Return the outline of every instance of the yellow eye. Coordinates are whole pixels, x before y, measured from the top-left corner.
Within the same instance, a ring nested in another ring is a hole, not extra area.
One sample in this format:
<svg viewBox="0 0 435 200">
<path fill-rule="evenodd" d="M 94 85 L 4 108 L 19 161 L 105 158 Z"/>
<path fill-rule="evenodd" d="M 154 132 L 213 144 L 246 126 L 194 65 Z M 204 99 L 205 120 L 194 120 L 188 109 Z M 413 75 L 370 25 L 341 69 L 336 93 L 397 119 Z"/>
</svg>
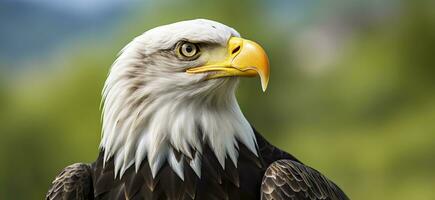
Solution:
<svg viewBox="0 0 435 200">
<path fill-rule="evenodd" d="M 183 42 L 180 47 L 179 52 L 182 56 L 189 58 L 191 58 L 195 56 L 199 53 L 199 49 L 197 45 L 192 43 L 187 42 Z"/>
</svg>

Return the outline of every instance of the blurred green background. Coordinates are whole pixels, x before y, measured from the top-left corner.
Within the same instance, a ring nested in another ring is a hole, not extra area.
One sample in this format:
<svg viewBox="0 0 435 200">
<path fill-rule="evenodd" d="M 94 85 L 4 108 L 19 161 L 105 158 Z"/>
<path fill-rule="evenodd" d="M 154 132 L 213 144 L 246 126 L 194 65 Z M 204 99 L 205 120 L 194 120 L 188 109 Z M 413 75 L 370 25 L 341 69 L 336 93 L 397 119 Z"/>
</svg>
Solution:
<svg viewBox="0 0 435 200">
<path fill-rule="evenodd" d="M 355 1 L 311 1 L 295 0 L 243 1 L 133 0 L 92 0 L 61 1 L 51 0 L 2 0 L 0 6 L 0 199 L 42 199 L 52 180 L 63 167 L 76 162 L 91 162 L 97 157 L 100 134 L 100 94 L 108 70 L 118 51 L 134 37 L 155 26 L 193 18 L 206 18 L 216 20 L 235 28 L 245 37 L 259 42 L 267 50 L 271 63 L 271 79 L 267 93 L 263 94 L 257 79 L 243 79 L 237 95 L 242 109 L 250 122 L 272 142 L 330 177 L 353 199 L 435 199 L 435 31 L 435 1 Z"/>
</svg>

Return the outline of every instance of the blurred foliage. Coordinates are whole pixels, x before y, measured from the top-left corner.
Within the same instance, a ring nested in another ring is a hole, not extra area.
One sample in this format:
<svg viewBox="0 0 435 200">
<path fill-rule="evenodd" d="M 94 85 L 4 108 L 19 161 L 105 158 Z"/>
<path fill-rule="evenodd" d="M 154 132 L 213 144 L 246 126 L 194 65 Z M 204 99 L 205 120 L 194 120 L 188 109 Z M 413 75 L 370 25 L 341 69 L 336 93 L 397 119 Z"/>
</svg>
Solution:
<svg viewBox="0 0 435 200">
<path fill-rule="evenodd" d="M 118 50 L 135 36 L 147 29 L 163 24 L 193 18 L 210 18 L 235 27 L 243 36 L 261 42 L 270 56 L 272 72 L 269 88 L 265 94 L 261 93 L 257 79 L 243 79 L 238 94 L 239 103 L 246 116 L 254 126 L 275 144 L 288 151 L 334 180 L 353 199 L 435 199 L 432 189 L 435 184 L 435 92 L 435 58 L 435 16 L 432 3 L 425 1 L 402 2 L 393 16 L 377 24 L 356 28 L 333 62 L 321 73 L 313 74 L 300 67 L 298 60 L 311 58 L 311 52 L 295 52 L 293 47 L 298 41 L 297 32 L 307 27 L 298 26 L 299 30 L 292 30 L 286 19 L 275 19 L 271 10 L 265 11 L 264 2 L 240 1 L 182 1 L 149 2 L 146 6 L 139 7 L 125 23 L 120 24 L 115 37 L 102 39 L 89 45 L 86 40 L 70 44 L 68 55 L 55 63 L 36 62 L 36 66 L 49 65 L 53 67 L 35 68 L 12 78 L 8 76 L 7 71 L 1 71 L 0 80 L 0 199 L 42 199 L 51 181 L 62 168 L 75 162 L 91 162 L 97 157 L 100 134 L 100 93 L 109 67 L 113 61 Z M 284 1 L 271 1 L 288 6 Z"/>
</svg>

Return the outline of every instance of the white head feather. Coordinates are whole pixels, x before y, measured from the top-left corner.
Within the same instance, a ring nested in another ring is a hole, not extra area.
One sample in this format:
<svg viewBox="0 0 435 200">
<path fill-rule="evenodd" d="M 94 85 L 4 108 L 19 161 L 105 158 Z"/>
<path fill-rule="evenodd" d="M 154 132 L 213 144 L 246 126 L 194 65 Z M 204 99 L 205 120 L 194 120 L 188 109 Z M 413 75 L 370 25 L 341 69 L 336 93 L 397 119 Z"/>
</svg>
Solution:
<svg viewBox="0 0 435 200">
<path fill-rule="evenodd" d="M 189 164 L 200 178 L 201 165 L 200 156 L 203 144 L 207 143 L 215 154 L 220 163 L 224 168 L 227 155 L 237 167 L 239 141 L 257 156 L 255 136 L 251 127 L 239 108 L 235 95 L 238 78 L 230 77 L 206 80 L 206 74 L 186 74 L 186 68 L 200 66 L 213 59 L 222 59 L 227 55 L 225 50 L 230 37 L 240 36 L 234 29 L 214 21 L 199 19 L 170 24 L 152 29 L 137 37 L 122 50 L 119 57 L 113 64 L 103 90 L 103 133 L 100 146 L 104 151 L 104 162 L 113 157 L 115 168 L 115 176 L 122 176 L 126 169 L 133 165 L 138 170 L 143 160 L 147 159 L 154 177 L 163 163 L 167 161 L 173 170 L 183 179 L 183 163 L 176 160 L 175 153 L 179 152 L 191 160 Z M 207 44 L 201 51 L 200 57 L 190 61 L 178 59 L 173 47 L 181 40 Z"/>
</svg>

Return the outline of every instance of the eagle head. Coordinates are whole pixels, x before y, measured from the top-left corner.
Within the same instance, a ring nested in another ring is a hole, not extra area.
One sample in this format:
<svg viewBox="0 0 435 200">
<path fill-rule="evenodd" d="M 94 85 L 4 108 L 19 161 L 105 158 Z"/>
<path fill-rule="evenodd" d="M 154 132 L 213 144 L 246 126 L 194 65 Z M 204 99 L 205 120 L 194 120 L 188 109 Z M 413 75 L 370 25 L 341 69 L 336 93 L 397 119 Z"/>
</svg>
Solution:
<svg viewBox="0 0 435 200">
<path fill-rule="evenodd" d="M 191 167 L 200 178 L 201 175 L 201 156 L 204 145 L 208 145 L 224 169 L 227 156 L 237 167 L 238 151 L 238 143 L 244 144 L 253 154 L 257 155 L 256 139 L 251 127 L 239 108 L 235 95 L 238 77 L 259 75 L 263 91 L 267 87 L 269 76 L 269 63 L 265 52 L 257 43 L 241 38 L 238 32 L 227 26 L 211 20 L 198 19 L 179 22 L 154 28 L 133 39 L 129 44 L 125 46 L 112 66 L 103 90 L 102 139 L 99 147 L 104 151 L 104 161 L 114 158 L 115 176 L 122 176 L 126 169 L 135 165 L 136 171 L 145 159 L 150 166 L 153 176 L 157 174 L 161 166 L 167 162 L 182 180 L 183 178 L 183 167 Z M 185 158 L 189 162 L 183 162 Z"/>
</svg>

